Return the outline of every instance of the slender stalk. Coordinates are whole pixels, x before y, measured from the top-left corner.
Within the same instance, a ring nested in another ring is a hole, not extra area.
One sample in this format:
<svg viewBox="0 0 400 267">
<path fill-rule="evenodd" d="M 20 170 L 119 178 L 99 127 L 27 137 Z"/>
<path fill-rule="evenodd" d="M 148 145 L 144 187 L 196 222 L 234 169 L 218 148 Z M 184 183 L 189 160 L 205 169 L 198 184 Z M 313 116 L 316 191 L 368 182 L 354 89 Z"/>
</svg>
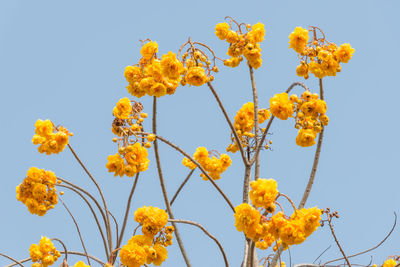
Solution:
<svg viewBox="0 0 400 267">
<path fill-rule="evenodd" d="M 56 186 L 61 187 L 69 189 L 73 191 L 79 195 L 86 203 L 91 211 L 98 227 L 99 231 L 101 235 L 107 258 L 109 257 L 107 243 L 102 229 L 97 216 L 93 208 L 88 200 L 78 191 L 72 187 L 60 184 Z"/>
<path fill-rule="evenodd" d="M 99 259 L 89 254 L 87 254 L 80 252 L 72 251 L 68 251 L 68 254 L 81 256 L 90 257 L 88 258 L 92 259 L 97 262 L 103 266 L 106 264 L 107 263 L 105 263 Z M 64 254 L 64 252 L 59 252 L 62 254 Z"/>
<path fill-rule="evenodd" d="M 168 214 L 171 219 L 175 219 L 174 218 L 168 197 L 164 181 L 161 165 L 160 158 L 158 150 L 158 144 L 157 140 L 154 140 L 154 149 L 158 174 L 159 179 L 164 199 Z M 177 227 L 176 227 L 175 223 L 172 223 L 175 229 L 175 235 L 179 246 L 183 257 L 187 266 L 191 267 L 191 265 L 186 252 Z M 152 128 L 154 134 L 157 134 L 157 99 L 154 95 L 153 102 L 153 115 Z"/>
<path fill-rule="evenodd" d="M 258 104 L 258 97 L 255 80 L 253 68 L 249 65 L 248 64 L 249 69 L 253 95 L 254 111 L 254 119 L 255 137 L 254 135 L 255 143 L 255 148 L 259 147 L 259 141 L 258 136 L 259 132 L 258 109 L 259 111 Z M 254 179 L 257 180 L 260 176 L 260 167 L 259 152 L 255 157 L 255 172 Z"/>
<path fill-rule="evenodd" d="M 243 187 L 243 203 L 247 203 L 248 204 L 250 202 L 249 195 L 250 180 L 251 172 L 251 166 L 245 166 L 244 182 Z"/>
<path fill-rule="evenodd" d="M 105 226 L 106 227 L 107 227 L 107 223 L 105 214 L 102 207 L 101 206 L 94 196 L 84 189 L 64 179 L 58 177 L 56 178 L 60 180 L 64 183 L 69 185 L 85 194 L 91 199 L 92 199 L 95 204 L 100 212 L 102 216 Z M 61 185 L 56 185 L 59 186 L 63 186 Z"/>
<path fill-rule="evenodd" d="M 119 248 L 121 244 L 123 237 L 125 229 L 127 222 L 127 220 L 129 216 L 129 212 L 132 198 L 135 191 L 136 187 L 139 177 L 139 173 L 137 173 L 131 190 L 129 195 L 125 211 L 124 219 L 123 224 L 121 229 L 121 233 L 119 235 L 119 240 L 115 249 Z"/>
<path fill-rule="evenodd" d="M 119 231 L 119 226 L 115 217 L 110 211 L 108 211 L 113 220 L 115 225 L 116 241 L 118 244 L 119 239 L 118 235 Z"/>
<path fill-rule="evenodd" d="M 227 257 L 223 248 L 221 244 L 216 237 L 211 234 L 200 224 L 196 222 L 185 220 L 171 219 L 168 221 L 178 223 L 183 223 L 192 225 L 196 226 L 202 230 L 205 234 L 215 241 L 219 248 L 222 254 L 224 259 L 225 265 L 227 267 L 229 266 L 228 262 Z"/>
<path fill-rule="evenodd" d="M 24 267 L 21 262 L 7 255 L 0 252 L 0 256 L 2 256 L 9 259 L 10 260 L 14 262 L 15 262 L 15 266 L 17 264 L 23 267 Z"/>
<path fill-rule="evenodd" d="M 348 259 L 339 242 L 336 236 L 332 225 L 331 218 L 328 218 L 328 222 L 331 232 L 338 247 L 343 256 L 347 263 L 349 267 L 351 267 L 351 265 Z M 329 214 L 328 215 L 329 217 Z"/>
<path fill-rule="evenodd" d="M 220 99 L 211 83 L 212 82 L 207 82 L 207 84 L 217 101 L 219 105 L 219 106 L 223 113 L 225 118 L 228 123 L 229 127 L 230 127 L 233 134 L 236 142 L 238 145 L 244 164 L 247 165 L 249 164 L 248 160 L 246 158 L 242 144 L 232 123 Z"/>
<path fill-rule="evenodd" d="M 105 211 L 106 211 L 106 230 L 108 242 L 108 244 L 110 251 L 111 252 L 113 246 L 112 243 L 112 236 L 111 231 L 110 218 L 105 198 L 101 189 L 99 185 L 83 163 L 75 152 L 72 148 L 70 144 L 67 145 L 70 150 L 75 158 L 81 166 L 92 181 L 95 185 L 102 199 Z"/>
<path fill-rule="evenodd" d="M 185 179 L 179 187 L 178 189 L 172 198 L 170 202 L 171 207 L 172 205 L 180 192 L 184 186 L 190 178 L 193 173 L 196 170 L 194 169 L 192 170 L 191 170 Z"/>
<path fill-rule="evenodd" d="M 72 219 L 76 227 L 80 240 L 86 256 L 88 263 L 88 265 L 91 265 L 90 262 L 87 252 L 82 236 L 78 225 L 74 217 L 66 205 L 62 200 L 63 199 L 59 198 L 60 201 L 68 212 Z M 67 256 L 67 251 L 66 254 Z"/>
</svg>

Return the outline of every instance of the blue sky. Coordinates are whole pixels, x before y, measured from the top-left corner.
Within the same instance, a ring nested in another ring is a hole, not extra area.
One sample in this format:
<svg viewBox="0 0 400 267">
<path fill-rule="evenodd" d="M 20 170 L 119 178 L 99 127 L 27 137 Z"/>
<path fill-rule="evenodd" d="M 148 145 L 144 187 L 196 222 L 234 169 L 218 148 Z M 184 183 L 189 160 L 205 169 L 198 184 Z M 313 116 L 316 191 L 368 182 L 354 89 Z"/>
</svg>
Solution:
<svg viewBox="0 0 400 267">
<path fill-rule="evenodd" d="M 117 152 L 111 134 L 112 109 L 119 98 L 129 97 L 123 73 L 125 66 L 134 64 L 139 60 L 140 39 L 150 38 L 158 42 L 160 53 L 175 52 L 189 38 L 209 44 L 220 57 L 224 57 L 228 46 L 214 35 L 214 26 L 229 15 L 241 22 L 266 24 L 266 39 L 262 44 L 263 66 L 255 72 L 261 107 L 268 107 L 270 97 L 285 90 L 293 81 L 304 81 L 294 74 L 298 62 L 296 54 L 288 48 L 288 36 L 296 26 L 317 26 L 323 29 L 329 41 L 339 44 L 350 43 L 356 50 L 352 59 L 337 76 L 324 79 L 325 93 L 330 121 L 327 128 L 315 184 L 307 206 L 329 207 L 339 212 L 341 218 L 334 222 L 336 233 L 347 253 L 352 254 L 374 246 L 383 238 L 392 226 L 395 212 L 400 213 L 399 177 L 398 104 L 400 97 L 398 82 L 399 1 L 254 1 L 250 4 L 237 1 L 157 1 L 152 3 L 131 1 L 14 1 L 0 2 L 0 114 L 3 127 L 0 132 L 2 177 L 0 188 L 0 251 L 19 259 L 27 258 L 30 244 L 38 242 L 41 235 L 63 239 L 70 250 L 82 250 L 71 219 L 60 204 L 43 217 L 29 214 L 25 206 L 15 199 L 15 186 L 22 182 L 28 168 L 32 166 L 47 169 L 94 192 L 94 188 L 69 151 L 49 156 L 39 154 L 31 141 L 36 119 L 49 119 L 70 129 L 75 135 L 69 141 L 104 189 L 110 208 L 121 222 L 132 181 L 129 177 L 115 178 L 105 169 L 106 157 Z M 179 87 L 175 95 L 163 97 L 159 102 L 159 133 L 192 154 L 199 145 L 222 152 L 229 143 L 230 131 L 208 88 L 204 87 Z M 231 266 L 239 266 L 242 257 L 243 237 L 234 227 L 233 215 L 211 184 L 201 180 L 197 170 L 172 208 L 176 218 L 198 221 L 220 240 L 228 255 Z M 295 145 L 296 132 L 291 121 L 275 121 L 272 130 L 273 151 L 262 152 L 261 177 L 277 179 L 280 191 L 292 197 L 297 204 L 300 200 L 310 171 L 315 147 L 302 148 Z M 221 65 L 214 84 L 231 117 L 245 103 L 252 100 L 248 68 L 243 64 L 239 68 L 229 69 Z M 180 232 L 194 266 L 221 266 L 223 262 L 215 244 L 192 226 L 180 225 Z M 328 246 L 333 245 L 322 257 L 322 262 L 338 257 L 339 252 L 327 227 L 322 227 L 302 244 L 291 249 L 293 263 L 311 262 Z M 155 167 L 154 152 L 150 150 L 150 169 L 141 175 L 134 198 L 127 233 L 131 233 L 136 225 L 133 221 L 133 210 L 144 205 L 164 206 Z M 62 197 L 77 218 L 90 253 L 104 259 L 102 246 L 88 209 L 71 191 Z M 169 196 L 173 194 L 188 172 L 181 164 L 182 156 L 161 144 L 161 155 Z M 236 205 L 240 204 L 243 171 L 239 154 L 231 155 L 233 163 L 218 183 Z M 399 228 L 395 229 L 390 239 L 371 254 L 354 259 L 353 263 L 368 264 L 372 254 L 374 263 L 380 264 L 388 256 L 398 253 Z M 163 266 L 182 266 L 184 262 L 175 243 L 169 250 L 169 257 Z M 304 83 L 313 91 L 317 91 L 317 80 L 312 77 Z M 140 98 L 146 112 L 151 113 L 151 98 Z M 145 123 L 146 130 L 152 126 L 149 118 Z M 271 252 L 259 252 L 261 258 Z M 0 257 L 0 265 L 9 263 Z"/>
</svg>

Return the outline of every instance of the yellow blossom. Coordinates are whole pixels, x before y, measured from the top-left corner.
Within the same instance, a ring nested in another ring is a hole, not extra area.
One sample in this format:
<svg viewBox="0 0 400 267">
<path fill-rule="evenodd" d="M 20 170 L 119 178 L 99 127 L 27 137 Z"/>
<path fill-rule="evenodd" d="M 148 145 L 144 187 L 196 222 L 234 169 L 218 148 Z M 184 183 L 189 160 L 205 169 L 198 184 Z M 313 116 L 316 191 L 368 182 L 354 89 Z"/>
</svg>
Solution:
<svg viewBox="0 0 400 267">
<path fill-rule="evenodd" d="M 208 79 L 204 69 L 200 67 L 190 67 L 186 75 L 186 81 L 189 85 L 200 86 L 207 82 Z"/>
<path fill-rule="evenodd" d="M 142 224 L 142 231 L 144 235 L 149 236 L 154 236 L 161 231 L 163 227 L 167 224 L 168 220 L 168 216 L 166 212 L 163 210 L 156 207 L 148 206 L 150 207 L 144 206 L 143 207 L 136 210 L 134 214 L 134 219 L 141 224 Z"/>
<path fill-rule="evenodd" d="M 304 49 L 307 45 L 307 43 L 309 39 L 308 30 L 304 29 L 301 27 L 296 27 L 295 29 L 289 36 L 290 41 L 289 42 L 289 48 L 293 48 L 297 53 L 302 53 Z"/>
<path fill-rule="evenodd" d="M 265 34 L 264 24 L 263 24 L 259 22 L 252 26 L 252 30 L 251 31 L 247 33 L 247 38 L 248 38 L 250 42 L 256 43 L 257 42 L 261 42 L 264 40 Z"/>
<path fill-rule="evenodd" d="M 32 244 L 29 249 L 30 255 L 33 263 L 37 265 L 40 264 L 40 266 L 45 267 L 52 265 L 61 255 L 61 253 L 56 249 L 51 241 L 48 237 L 42 237 L 39 243 L 39 245 L 35 244 Z"/>
<path fill-rule="evenodd" d="M 351 47 L 351 45 L 347 43 L 344 43 L 346 44 L 342 44 L 335 52 L 335 55 L 337 59 L 339 62 L 348 63 L 352 56 L 355 51 L 355 49 Z"/>
<path fill-rule="evenodd" d="M 124 97 L 126 98 L 121 98 L 117 103 L 113 110 L 113 112 L 114 116 L 120 119 L 128 119 L 130 116 L 132 112 L 132 108 L 131 101 L 128 99 L 130 98 Z"/>
<path fill-rule="evenodd" d="M 261 232 L 262 231 L 262 227 L 260 224 L 261 215 L 257 210 L 246 203 L 243 203 L 236 207 L 235 208 L 235 225 L 236 229 L 240 232 L 243 231 L 247 238 L 256 239 Z"/>
<path fill-rule="evenodd" d="M 168 54 L 164 54 L 162 57 L 161 62 L 162 74 L 170 79 L 176 80 L 179 79 L 180 75 L 183 71 L 183 65 L 176 57 L 175 53 L 174 53 L 170 51 Z"/>
<path fill-rule="evenodd" d="M 293 111 L 293 105 L 290 101 L 287 93 L 283 92 L 285 93 L 275 94 L 270 100 L 270 110 L 272 114 L 273 115 L 282 120 L 286 120 L 289 118 L 287 117 L 292 117 Z"/>
<path fill-rule="evenodd" d="M 229 31 L 229 27 L 228 23 L 224 22 L 222 23 L 218 23 L 215 28 L 215 33 L 218 38 L 222 40 L 226 39 L 226 37 Z"/>
<path fill-rule="evenodd" d="M 73 267 L 90 267 L 90 265 L 86 265 L 83 261 L 79 261 L 76 263 L 75 264 Z"/>
<path fill-rule="evenodd" d="M 108 163 L 107 161 L 106 168 L 107 168 L 109 172 L 113 172 L 115 173 L 114 176 L 120 175 L 118 176 L 122 177 L 124 174 L 125 163 L 124 161 L 118 153 L 114 154 L 116 155 L 111 155 L 107 157 Z"/>
<path fill-rule="evenodd" d="M 125 68 L 124 75 L 126 79 L 129 83 L 139 82 L 143 74 L 142 73 L 141 69 L 137 66 L 128 66 Z"/>
<path fill-rule="evenodd" d="M 158 52 L 158 46 L 157 42 L 156 42 L 151 41 L 142 46 L 142 47 L 140 51 L 141 55 L 147 60 L 151 59 L 154 54 Z"/>
<path fill-rule="evenodd" d="M 69 133 L 67 129 L 61 126 L 56 128 L 50 120 L 41 121 L 40 119 L 35 122 L 35 134 L 32 139 L 32 144 L 39 145 L 38 150 L 41 153 L 45 153 L 48 155 L 55 153 L 59 154 L 58 153 L 64 150 L 69 141 L 69 136 L 72 136 L 72 133 Z"/>
<path fill-rule="evenodd" d="M 263 207 L 267 211 L 271 213 L 275 211 L 275 204 L 274 204 L 276 197 L 279 192 L 277 189 L 277 182 L 273 179 L 264 179 L 260 178 L 250 183 L 252 189 L 250 190 L 249 195 L 253 205 L 256 207 Z"/>
<path fill-rule="evenodd" d="M 296 144 L 302 147 L 307 147 L 311 146 L 315 144 L 316 132 L 312 129 L 300 129 L 296 138 Z"/>
</svg>

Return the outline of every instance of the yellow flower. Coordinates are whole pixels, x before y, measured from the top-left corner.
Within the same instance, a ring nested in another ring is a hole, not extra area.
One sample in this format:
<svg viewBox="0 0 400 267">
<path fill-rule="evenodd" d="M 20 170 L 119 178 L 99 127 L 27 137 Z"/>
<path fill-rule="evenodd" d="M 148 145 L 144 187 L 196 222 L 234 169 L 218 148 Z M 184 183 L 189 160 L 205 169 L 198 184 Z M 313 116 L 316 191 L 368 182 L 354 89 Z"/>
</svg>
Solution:
<svg viewBox="0 0 400 267">
<path fill-rule="evenodd" d="M 170 79 L 175 80 L 179 79 L 179 78 L 183 71 L 183 65 L 176 57 L 175 53 L 174 53 L 170 51 L 168 54 L 164 54 L 162 57 L 161 62 L 161 66 L 163 75 Z"/>
<path fill-rule="evenodd" d="M 381 267 L 393 267 L 397 265 L 397 262 L 393 259 L 387 259 L 383 264 L 383 266 Z"/>
<path fill-rule="evenodd" d="M 90 265 L 86 265 L 83 261 L 79 261 L 72 267 L 90 267 Z"/>
<path fill-rule="evenodd" d="M 121 249 L 119 254 L 121 261 L 122 264 L 128 267 L 139 267 L 145 264 L 147 258 L 147 254 L 144 248 L 141 246 L 135 243 L 129 243 L 128 241 L 128 244 L 123 246 Z"/>
<path fill-rule="evenodd" d="M 192 170 L 196 168 L 198 166 L 192 162 L 192 161 L 185 157 L 184 159 L 183 157 L 182 164 Z"/>
<path fill-rule="evenodd" d="M 118 153 L 114 154 L 116 155 L 110 155 L 107 157 L 108 163 L 107 161 L 106 168 L 107 168 L 109 172 L 114 172 L 114 176 L 120 175 L 118 176 L 122 177 L 124 174 L 125 163 L 124 161 Z"/>
<path fill-rule="evenodd" d="M 130 83 L 126 88 L 129 93 L 136 97 L 140 98 L 146 94 L 146 91 L 141 89 L 139 82 L 133 82 L 135 83 Z"/>
<path fill-rule="evenodd" d="M 148 206 L 150 207 L 144 206 L 143 207 L 136 210 L 134 214 L 134 219 L 141 224 L 142 224 L 142 231 L 145 236 L 149 236 L 150 237 L 154 236 L 158 233 L 164 228 L 168 221 L 168 217 L 167 213 L 163 210 L 156 207 Z"/>
<path fill-rule="evenodd" d="M 141 55 L 147 60 L 151 59 L 154 54 L 158 52 L 158 46 L 157 42 L 156 42 L 151 41 L 142 46 L 142 47 L 140 51 Z"/>
<path fill-rule="evenodd" d="M 229 31 L 229 27 L 228 23 L 224 22 L 222 23 L 218 23 L 215 28 L 215 33 L 217 37 L 221 40 L 227 39 L 226 38 L 226 37 Z"/>
<path fill-rule="evenodd" d="M 156 244 L 149 250 L 152 252 L 148 257 L 147 263 L 149 264 L 152 263 L 156 266 L 160 266 L 167 258 L 167 249 L 163 246 L 160 244 Z"/>
<path fill-rule="evenodd" d="M 149 164 L 148 153 L 145 147 L 144 147 L 139 143 L 135 143 L 135 144 L 127 146 L 126 148 L 126 152 L 124 155 L 124 157 L 129 165 L 130 169 L 131 167 L 131 172 L 124 172 L 127 176 L 131 177 L 137 173 L 142 172 L 148 169 Z"/>
<path fill-rule="evenodd" d="M 32 144 L 39 145 L 38 150 L 41 153 L 45 153 L 49 155 L 53 153 L 58 153 L 64 150 L 69 141 L 69 136 L 72 136 L 72 133 L 69 133 L 67 129 L 61 126 L 57 128 L 53 126 L 53 123 L 49 120 L 42 121 L 43 120 L 38 119 L 35 124 L 35 134 L 32 139 Z"/>
<path fill-rule="evenodd" d="M 164 84 L 160 83 L 155 83 L 150 89 L 147 93 L 151 96 L 154 96 L 159 97 L 164 96 L 167 92 L 167 90 Z"/>
<path fill-rule="evenodd" d="M 275 208 L 275 204 L 274 204 L 276 197 L 279 192 L 277 189 L 277 182 L 273 179 L 264 179 L 260 178 L 250 183 L 252 189 L 250 190 L 249 195 L 253 205 L 256 207 L 262 207 L 270 213 L 274 212 Z"/>
<path fill-rule="evenodd" d="M 124 75 L 125 77 L 128 82 L 131 83 L 137 82 L 141 79 L 143 74 L 142 73 L 141 69 L 137 66 L 128 66 L 125 68 Z"/>
<path fill-rule="evenodd" d="M 264 40 L 265 34 L 264 24 L 263 24 L 259 22 L 252 26 L 252 30 L 251 31 L 247 33 L 247 37 L 249 40 L 249 41 L 254 43 L 257 42 L 261 42 Z"/>
<path fill-rule="evenodd" d="M 315 76 L 316 77 L 321 79 L 326 76 L 327 76 L 326 72 L 321 64 L 318 63 L 314 61 L 311 61 L 309 64 L 309 68 L 310 72 L 314 74 Z"/>
<path fill-rule="evenodd" d="M 29 249 L 32 262 L 36 262 L 39 263 L 35 265 L 45 267 L 51 265 L 61 256 L 60 252 L 56 249 L 50 239 L 46 237 L 42 237 L 39 243 L 39 245 L 35 244 L 32 244 Z"/>
<path fill-rule="evenodd" d="M 198 86 L 200 86 L 207 82 L 208 79 L 204 69 L 200 67 L 190 67 L 186 75 L 186 82 L 191 85 Z"/>
<path fill-rule="evenodd" d="M 47 171 L 43 169 L 39 169 L 35 167 L 31 167 L 27 172 L 27 177 L 22 181 L 24 182 L 16 187 L 16 196 L 17 200 L 23 202 L 27 207 L 30 213 L 35 214 L 41 216 L 45 215 L 48 210 L 53 208 L 58 202 L 55 186 L 57 179 L 55 175 L 52 171 Z"/>
<path fill-rule="evenodd" d="M 302 147 L 307 147 L 311 146 L 315 144 L 316 132 L 312 129 L 300 129 L 296 138 L 296 144 Z"/>
<path fill-rule="evenodd" d="M 344 44 L 343 44 L 335 51 L 335 55 L 337 59 L 339 62 L 348 63 L 352 56 L 355 51 L 356 50 L 349 45 L 351 44 L 346 43 Z"/>
<path fill-rule="evenodd" d="M 239 41 L 239 37 L 238 33 L 232 30 L 229 30 L 227 33 L 226 37 L 226 41 L 229 43 L 234 43 Z"/>
<path fill-rule="evenodd" d="M 293 48 L 296 52 L 301 54 L 306 46 L 309 39 L 308 30 L 304 29 L 301 27 L 296 27 L 295 29 L 289 36 L 290 41 L 289 42 L 289 48 Z"/>
<path fill-rule="evenodd" d="M 296 68 L 296 74 L 301 77 L 305 77 L 303 78 L 308 79 L 309 75 L 309 69 L 307 64 L 303 61 L 302 61 L 300 65 Z"/>
<path fill-rule="evenodd" d="M 224 60 L 224 65 L 226 66 L 233 67 L 237 67 L 243 59 L 242 57 L 231 57 L 230 59 Z"/>
<path fill-rule="evenodd" d="M 113 112 L 114 116 L 120 119 L 128 119 L 130 116 L 132 112 L 132 108 L 131 101 L 128 99 L 130 98 L 124 97 L 126 98 L 121 98 L 117 103 L 113 110 Z"/>
<path fill-rule="evenodd" d="M 292 117 L 293 111 L 293 105 L 290 101 L 287 93 L 283 92 L 285 93 L 275 94 L 270 100 L 270 110 L 272 114 L 273 115 L 278 118 L 282 120 L 286 120 L 289 118 L 287 117 Z"/>
<path fill-rule="evenodd" d="M 246 236 L 247 237 L 253 239 L 253 240 L 257 238 L 259 234 L 262 229 L 262 227 L 260 223 L 261 215 L 257 210 L 246 203 L 243 203 L 236 207 L 235 208 L 235 225 L 236 229 L 240 232 L 243 231 Z"/>
</svg>

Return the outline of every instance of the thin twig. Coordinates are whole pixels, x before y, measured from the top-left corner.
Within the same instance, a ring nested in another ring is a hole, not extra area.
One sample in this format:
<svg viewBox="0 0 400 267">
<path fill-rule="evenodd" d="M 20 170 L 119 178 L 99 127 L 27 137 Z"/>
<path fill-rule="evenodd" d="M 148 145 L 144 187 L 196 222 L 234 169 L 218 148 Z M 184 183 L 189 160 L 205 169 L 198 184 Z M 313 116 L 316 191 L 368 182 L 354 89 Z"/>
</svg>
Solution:
<svg viewBox="0 0 400 267">
<path fill-rule="evenodd" d="M 211 83 L 212 82 L 207 82 L 207 84 L 217 101 L 219 105 L 219 106 L 223 113 L 225 118 L 229 125 L 234 136 L 235 140 L 238 145 L 242 158 L 243 161 L 245 165 L 249 165 L 249 163 L 247 159 L 246 158 L 242 144 L 238 135 L 222 103 L 214 88 Z"/>
<path fill-rule="evenodd" d="M 349 267 L 351 267 L 351 265 L 348 259 L 348 258 L 342 248 L 338 240 L 334 231 L 330 216 L 330 214 L 326 215 L 328 216 L 328 222 L 332 235 L 333 236 L 336 243 L 339 249 L 347 263 Z"/>
<path fill-rule="evenodd" d="M 258 97 L 255 80 L 253 68 L 249 65 L 248 64 L 249 69 L 251 82 L 254 106 L 254 129 L 255 127 L 254 133 L 255 147 L 257 148 L 259 145 L 258 132 L 259 134 L 258 107 Z M 255 158 L 255 171 L 254 180 L 257 180 L 260 176 L 260 167 L 259 154 L 257 154 Z"/>
<path fill-rule="evenodd" d="M 89 254 L 87 254 L 80 252 L 72 251 L 68 251 L 68 254 L 75 255 L 83 256 L 88 257 L 101 264 L 102 264 L 103 267 L 106 263 L 103 262 L 99 259 Z M 65 252 L 59 252 L 62 254 Z"/>
<path fill-rule="evenodd" d="M 331 245 L 329 245 L 328 248 L 325 249 L 313 262 L 313 264 L 327 251 L 331 248 Z"/>
<path fill-rule="evenodd" d="M 157 140 L 154 140 L 153 145 L 154 143 L 154 149 L 158 174 L 159 179 L 164 199 L 168 214 L 171 219 L 175 219 L 174 218 L 168 197 L 164 181 L 161 165 L 160 158 L 158 150 L 158 144 Z M 172 223 L 175 229 L 175 231 L 174 232 L 179 246 L 183 257 L 187 266 L 191 267 L 191 265 L 180 236 L 180 234 L 175 224 L 173 223 Z M 157 99 L 154 95 L 153 102 L 153 117 L 152 128 L 154 134 L 157 134 Z"/>
<path fill-rule="evenodd" d="M 118 235 L 119 231 L 119 226 L 116 219 L 113 214 L 109 211 L 108 212 L 112 218 L 114 222 L 116 230 L 116 240 L 117 244 L 119 240 L 118 237 L 119 239 Z"/>
<path fill-rule="evenodd" d="M 189 224 L 196 226 L 202 230 L 205 234 L 215 241 L 219 248 L 223 256 L 225 264 L 225 266 L 229 266 L 227 257 L 223 248 L 221 244 L 216 237 L 211 234 L 200 224 L 196 222 L 185 220 L 173 219 L 169 219 L 170 222 L 182 223 Z"/>
<path fill-rule="evenodd" d="M 80 240 L 86 256 L 87 257 L 88 265 L 91 265 L 90 262 L 85 245 L 83 240 L 82 237 L 79 227 L 74 217 L 66 205 L 62 200 L 63 199 L 59 198 L 60 201 L 68 212 L 72 219 L 76 227 Z"/>
<path fill-rule="evenodd" d="M 101 235 L 103 242 L 103 243 L 105 250 L 106 256 L 108 259 L 109 255 L 108 253 L 107 243 L 102 229 L 97 216 L 93 208 L 88 200 L 78 191 L 75 188 L 68 186 L 60 184 L 59 183 L 58 187 L 61 187 L 69 189 L 73 191 L 79 195 L 86 203 L 91 211 L 95 220 Z M 59 177 L 58 179 L 60 179 Z"/>
<path fill-rule="evenodd" d="M 0 256 L 2 256 L 9 259 L 10 260 L 14 262 L 16 263 L 14 265 L 18 264 L 19 265 L 23 267 L 24 267 L 21 262 L 7 255 L 0 252 Z M 10 266 L 12 266 L 11 264 Z"/>
<path fill-rule="evenodd" d="M 382 241 L 375 246 L 371 248 L 355 254 L 348 256 L 348 258 L 350 258 L 358 256 L 366 253 L 376 249 L 377 248 L 383 244 L 388 238 L 392 233 L 394 230 L 397 223 L 397 215 L 398 214 L 394 213 L 395 217 L 394 223 L 390 231 L 389 232 Z M 345 259 L 343 258 L 339 258 L 337 259 L 331 260 L 324 263 L 322 266 L 324 266 L 329 263 Z"/>
<path fill-rule="evenodd" d="M 75 158 L 81 166 L 92 181 L 95 185 L 102 199 L 105 211 L 106 211 L 106 228 L 108 243 L 110 251 L 111 252 L 113 246 L 112 245 L 112 237 L 110 221 L 108 210 L 105 198 L 101 189 L 99 185 L 83 163 L 75 152 L 72 148 L 70 144 L 67 145 L 70 150 Z"/>
<path fill-rule="evenodd" d="M 193 173 L 196 170 L 194 169 L 192 170 L 191 170 L 185 179 L 181 184 L 176 192 L 172 198 L 170 202 L 171 207 L 172 205 L 180 192 L 184 186 L 190 178 Z"/>
<path fill-rule="evenodd" d="M 130 207 L 132 198 L 135 191 L 136 187 L 139 177 L 139 173 L 137 173 L 135 179 L 134 184 L 133 182 L 132 188 L 129 195 L 125 211 L 125 214 L 123 223 L 119 237 L 119 241 L 117 244 L 117 245 L 116 249 L 120 247 L 123 237 L 129 214 Z"/>
</svg>

